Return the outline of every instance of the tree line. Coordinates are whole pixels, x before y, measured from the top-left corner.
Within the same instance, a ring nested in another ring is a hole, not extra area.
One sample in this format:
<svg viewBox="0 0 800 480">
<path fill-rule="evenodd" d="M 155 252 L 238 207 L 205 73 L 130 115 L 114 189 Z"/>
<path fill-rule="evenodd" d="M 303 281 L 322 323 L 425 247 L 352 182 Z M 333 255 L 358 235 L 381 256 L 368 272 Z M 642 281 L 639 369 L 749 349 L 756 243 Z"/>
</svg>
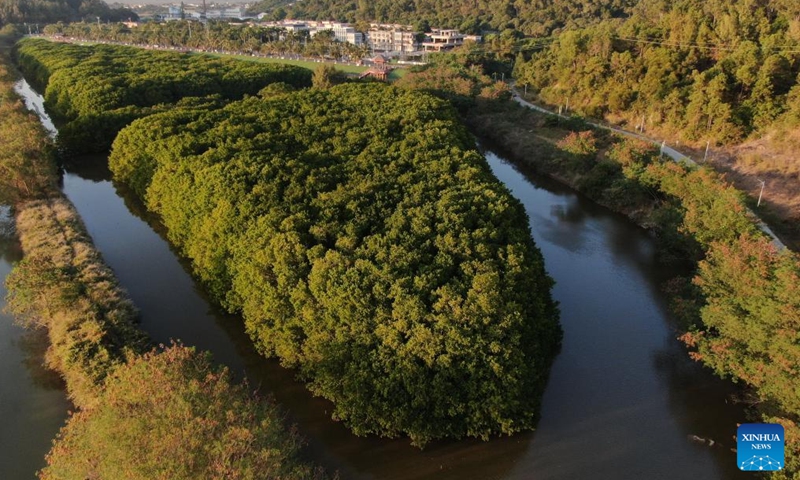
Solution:
<svg viewBox="0 0 800 480">
<path fill-rule="evenodd" d="M 631 16 L 624 20 L 608 20 L 587 28 L 563 32 L 546 48 L 518 58 L 514 72 L 518 85 L 527 85 L 542 100 L 553 105 L 569 105 L 571 110 L 587 116 L 625 122 L 629 127 L 677 134 L 680 139 L 725 144 L 739 141 L 753 134 L 761 134 L 775 124 L 800 125 L 800 3 L 787 1 L 713 1 L 683 0 L 672 2 L 644 0 L 631 10 Z"/>
<path fill-rule="evenodd" d="M 138 48 L 113 45 L 97 45 L 90 48 L 38 39 L 26 39 L 16 44 L 15 55 L 19 67 L 33 85 L 44 94 L 46 107 L 59 127 L 59 144 L 74 153 L 107 151 L 118 131 L 133 120 L 155 112 L 168 110 L 178 105 L 205 103 L 220 104 L 254 94 L 269 83 L 282 82 L 299 88 L 311 85 L 311 72 L 301 67 L 278 64 L 259 64 L 186 53 L 142 50 Z"/>
<path fill-rule="evenodd" d="M 91 22 L 79 23 L 56 23 L 45 26 L 42 32 L 48 35 L 72 37 L 89 40 L 116 42 L 139 45 L 158 45 L 162 47 L 178 47 L 199 50 L 235 52 L 245 54 L 278 55 L 295 55 L 309 58 L 332 59 L 347 61 L 358 61 L 370 54 L 366 46 L 337 41 L 331 31 L 322 31 L 311 37 L 307 31 L 293 32 L 276 27 L 266 27 L 221 21 L 209 20 L 205 24 L 191 20 L 182 20 L 161 23 L 149 22 L 130 29 L 122 23 L 110 24 L 99 24 Z"/>
</svg>

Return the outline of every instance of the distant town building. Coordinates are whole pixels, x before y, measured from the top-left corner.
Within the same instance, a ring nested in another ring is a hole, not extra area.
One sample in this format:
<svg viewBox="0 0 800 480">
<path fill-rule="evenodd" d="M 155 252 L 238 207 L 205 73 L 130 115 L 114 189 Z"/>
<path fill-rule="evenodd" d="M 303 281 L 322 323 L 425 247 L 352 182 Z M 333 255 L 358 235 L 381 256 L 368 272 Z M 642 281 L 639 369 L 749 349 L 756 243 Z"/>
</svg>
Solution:
<svg viewBox="0 0 800 480">
<path fill-rule="evenodd" d="M 207 19 L 224 20 L 253 18 L 246 14 L 247 6 L 233 6 L 208 9 L 204 12 L 195 8 L 191 9 L 184 9 L 183 6 L 168 6 L 168 12 L 163 18 L 168 21 L 172 20 L 191 19 L 198 20 Z"/>
<path fill-rule="evenodd" d="M 356 31 L 354 27 L 348 24 L 328 21 L 310 21 L 288 20 L 273 22 L 264 22 L 260 24 L 264 26 L 284 29 L 285 31 L 297 33 L 306 31 L 312 37 L 321 32 L 326 31 L 331 31 L 335 39 L 340 42 L 350 43 L 354 45 L 361 45 L 365 43 L 363 33 Z"/>
<path fill-rule="evenodd" d="M 314 25 L 310 26 L 310 34 L 312 37 L 316 34 L 323 31 L 332 31 L 336 40 L 340 42 L 349 43 L 356 45 L 362 45 L 364 42 L 363 34 L 361 32 L 357 32 L 354 27 L 348 24 L 323 21 L 325 22 L 316 22 Z"/>
<path fill-rule="evenodd" d="M 184 18 L 184 14 L 182 6 L 168 6 L 168 13 L 162 17 L 166 20 L 179 20 Z"/>
<path fill-rule="evenodd" d="M 451 50 L 462 45 L 463 45 L 466 35 L 459 33 L 459 31 L 454 29 L 433 29 L 430 33 L 426 34 L 424 41 L 422 43 L 422 48 L 426 51 L 433 51 L 438 52 Z"/>
<path fill-rule="evenodd" d="M 419 50 L 420 46 L 418 40 L 420 32 L 414 32 L 409 26 L 378 24 L 372 24 L 370 29 L 367 33 L 367 43 L 369 47 L 373 52 L 393 53 L 411 53 Z"/>
<path fill-rule="evenodd" d="M 372 24 L 367 32 L 359 32 L 351 24 L 329 21 L 289 20 L 261 22 L 262 26 L 279 28 L 293 33 L 306 32 L 312 37 L 323 31 L 331 31 L 336 41 L 359 45 L 367 45 L 372 53 L 393 56 L 406 56 L 410 54 L 421 55 L 423 51 L 434 52 L 447 51 L 462 45 L 465 40 L 480 41 L 481 36 L 467 36 L 454 29 L 433 29 L 428 35 L 414 30 L 411 26 L 396 24 Z M 210 16 L 206 18 L 216 18 Z"/>
</svg>

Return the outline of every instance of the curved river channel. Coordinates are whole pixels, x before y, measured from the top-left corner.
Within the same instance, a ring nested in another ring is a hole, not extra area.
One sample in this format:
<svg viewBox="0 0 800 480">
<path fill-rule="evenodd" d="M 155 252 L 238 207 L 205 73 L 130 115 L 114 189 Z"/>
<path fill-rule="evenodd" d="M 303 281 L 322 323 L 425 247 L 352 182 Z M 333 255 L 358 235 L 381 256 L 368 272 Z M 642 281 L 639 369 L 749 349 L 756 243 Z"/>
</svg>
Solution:
<svg viewBox="0 0 800 480">
<path fill-rule="evenodd" d="M 287 411 L 288 417 L 308 439 L 307 457 L 346 479 L 717 479 L 744 478 L 735 465 L 735 424 L 747 421 L 743 411 L 730 400 L 736 389 L 690 360 L 679 342 L 659 286 L 671 275 L 654 261 L 654 243 L 647 233 L 624 218 L 549 180 L 523 173 L 489 150 L 485 154 L 494 173 L 525 206 L 531 221 L 532 233 L 545 258 L 546 267 L 557 283 L 553 293 L 561 306 L 564 335 L 563 349 L 553 365 L 537 431 L 485 441 L 439 442 L 421 451 L 410 446 L 407 439 L 356 438 L 340 424 L 330 420 L 330 403 L 310 395 L 289 370 L 259 356 L 244 333 L 241 318 L 222 313 L 210 303 L 202 287 L 190 276 L 188 266 L 165 241 L 162 227 L 123 186 L 111 182 L 105 158 L 84 159 L 66 167 L 62 189 L 78 209 L 96 245 L 142 312 L 142 326 L 156 341 L 166 343 L 173 339 L 213 352 L 214 358 L 272 397 Z M 33 444 L 0 444 L 0 467 L 24 454 L 42 459 L 54 430 L 25 420 L 19 431 L 37 430 L 45 448 L 30 454 Z M 2 383 L 4 396 L 9 385 L 26 384 L 30 379 Z M 34 94 L 23 84 L 20 89 L 31 102 Z M 1 378 L 7 378 L 7 360 L 3 357 Z M 0 478 L 32 478 L 28 473 Z M 63 394 L 47 408 L 63 403 Z M 11 414 L 3 407 L 4 418 Z"/>
</svg>

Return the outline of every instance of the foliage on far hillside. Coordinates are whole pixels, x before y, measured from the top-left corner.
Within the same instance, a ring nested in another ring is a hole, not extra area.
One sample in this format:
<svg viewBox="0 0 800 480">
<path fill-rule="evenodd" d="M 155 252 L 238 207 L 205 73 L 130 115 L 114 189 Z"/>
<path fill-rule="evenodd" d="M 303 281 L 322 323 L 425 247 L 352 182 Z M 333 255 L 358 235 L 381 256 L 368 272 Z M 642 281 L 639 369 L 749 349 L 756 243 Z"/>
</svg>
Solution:
<svg viewBox="0 0 800 480">
<path fill-rule="evenodd" d="M 115 22 L 131 20 L 138 20 L 138 15 L 128 8 L 112 8 L 105 2 L 101 0 L 0 0 L 0 27 L 6 24 L 38 24 L 39 29 L 45 24 L 60 21 L 69 21 L 86 20 L 90 21 Z M 31 31 L 35 33 L 36 25 L 33 25 Z"/>
<path fill-rule="evenodd" d="M 461 0 L 411 0 L 404 2 L 388 0 L 306 0 L 282 4 L 273 0 L 264 0 L 249 9 L 254 12 L 266 11 L 272 13 L 274 18 L 286 17 L 291 18 L 330 19 L 352 22 L 373 22 L 410 24 L 422 29 L 427 26 L 457 28 L 469 33 L 481 33 L 486 30 L 501 31 L 514 28 L 527 35 L 546 36 L 558 29 L 589 24 L 601 19 L 622 16 L 635 2 L 631 0 Z"/>
<path fill-rule="evenodd" d="M 38 39 L 25 39 L 17 45 L 16 54 L 21 70 L 37 88 L 45 90 L 45 105 L 56 122 L 64 124 L 60 129 L 59 142 L 74 152 L 95 152 L 107 150 L 119 130 L 135 119 L 156 112 L 178 107 L 193 107 L 214 105 L 256 94 L 269 83 L 282 82 L 301 88 L 310 85 L 311 73 L 303 68 L 278 64 L 260 64 L 173 52 L 153 51 L 130 47 L 107 45 L 83 46 L 59 43 Z"/>
<path fill-rule="evenodd" d="M 544 101 L 554 105 L 569 104 L 572 109 L 585 115 L 626 121 L 631 128 L 644 124 L 645 128 L 674 133 L 689 141 L 706 140 L 721 143 L 738 142 L 753 133 L 762 133 L 776 123 L 791 122 L 796 125 L 800 110 L 800 2 L 779 0 L 753 1 L 746 0 L 726 1 L 684 0 L 669 2 L 645 0 L 632 9 L 632 16 L 626 20 L 607 21 L 585 29 L 560 33 L 549 48 L 518 61 L 514 71 L 518 85 L 526 85 Z"/>
<path fill-rule="evenodd" d="M 260 351 L 297 370 L 313 392 L 335 402 L 333 414 L 358 434 L 407 435 L 420 446 L 435 438 L 508 434 L 534 427 L 545 379 L 560 338 L 556 308 L 550 296 L 552 281 L 544 271 L 542 257 L 532 241 L 522 205 L 494 178 L 450 107 L 429 95 L 373 84 L 289 92 L 269 92 L 211 111 L 175 111 L 139 119 L 119 134 L 109 162 L 116 179 L 128 182 L 162 218 L 170 239 L 191 259 L 195 271 L 229 309 L 242 311 L 247 329 Z"/>
</svg>

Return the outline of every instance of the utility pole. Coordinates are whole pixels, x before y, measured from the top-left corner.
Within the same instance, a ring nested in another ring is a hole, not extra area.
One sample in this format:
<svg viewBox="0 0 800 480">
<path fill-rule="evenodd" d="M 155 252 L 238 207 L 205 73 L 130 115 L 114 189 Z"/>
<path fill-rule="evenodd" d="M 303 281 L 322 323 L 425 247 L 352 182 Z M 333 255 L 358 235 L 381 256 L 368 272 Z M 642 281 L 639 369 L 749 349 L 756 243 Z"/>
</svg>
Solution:
<svg viewBox="0 0 800 480">
<path fill-rule="evenodd" d="M 527 96 L 527 84 L 525 84 L 524 87 L 524 94 L 526 98 Z"/>
<path fill-rule="evenodd" d="M 757 204 L 757 208 L 761 206 L 760 205 L 762 198 L 764 190 L 765 185 L 765 181 L 761 180 L 757 180 L 761 183 L 761 188 Z"/>
<path fill-rule="evenodd" d="M 660 159 L 663 158 L 665 145 L 666 141 L 667 140 L 663 140 L 660 149 Z"/>
<path fill-rule="evenodd" d="M 704 158 L 703 159 L 703 163 L 706 163 L 709 151 L 710 145 L 710 141 L 707 141 L 707 146 L 705 150 Z"/>
</svg>

